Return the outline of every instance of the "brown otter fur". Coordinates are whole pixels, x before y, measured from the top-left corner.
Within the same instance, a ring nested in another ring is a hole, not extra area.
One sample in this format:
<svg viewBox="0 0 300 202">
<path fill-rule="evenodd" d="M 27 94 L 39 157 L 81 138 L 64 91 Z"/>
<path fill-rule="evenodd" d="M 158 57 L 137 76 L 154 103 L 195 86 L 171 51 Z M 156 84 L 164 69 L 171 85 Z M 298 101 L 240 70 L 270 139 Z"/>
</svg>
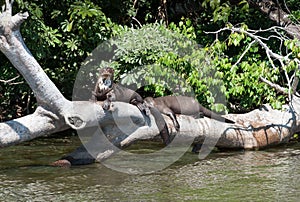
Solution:
<svg viewBox="0 0 300 202">
<path fill-rule="evenodd" d="M 148 117 L 151 112 L 154 117 L 162 138 L 165 144 L 169 144 L 170 142 L 169 132 L 165 121 L 161 113 L 154 107 L 150 107 L 146 106 L 143 99 L 139 94 L 134 91 L 130 89 L 120 85 L 113 82 L 114 75 L 114 71 L 111 67 L 101 68 L 99 72 L 99 77 L 96 83 L 95 89 L 92 93 L 92 97 L 91 100 L 96 101 L 104 101 L 103 105 L 103 109 L 107 110 L 112 107 L 112 101 L 117 101 L 129 103 L 137 106 L 140 111 L 145 113 Z"/>
<path fill-rule="evenodd" d="M 176 130 L 180 130 L 180 126 L 175 115 L 176 114 L 188 115 L 193 116 L 197 116 L 197 117 L 202 114 L 207 117 L 217 120 L 222 121 L 224 121 L 228 123 L 234 123 L 234 122 L 225 118 L 224 118 L 220 115 L 215 113 L 199 104 L 194 98 L 185 96 L 167 96 L 163 97 L 158 97 L 156 98 L 148 97 L 144 99 L 145 103 L 149 106 L 152 106 L 156 108 L 162 113 L 169 116 L 172 120 Z"/>
</svg>

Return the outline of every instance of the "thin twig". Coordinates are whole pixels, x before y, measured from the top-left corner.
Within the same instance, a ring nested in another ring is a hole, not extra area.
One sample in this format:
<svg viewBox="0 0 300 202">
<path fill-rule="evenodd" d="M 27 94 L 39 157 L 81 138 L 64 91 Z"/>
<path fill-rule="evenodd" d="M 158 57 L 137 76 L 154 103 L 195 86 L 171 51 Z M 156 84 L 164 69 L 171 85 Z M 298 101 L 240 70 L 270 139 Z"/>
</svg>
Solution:
<svg viewBox="0 0 300 202">
<path fill-rule="evenodd" d="M 24 82 L 16 82 L 16 83 L 12 81 L 14 81 L 21 76 L 19 75 L 13 78 L 8 80 L 4 80 L 0 79 L 0 82 L 5 83 L 3 84 L 15 85 L 23 83 Z"/>
<path fill-rule="evenodd" d="M 242 59 L 249 50 L 254 43 L 256 43 L 256 41 L 252 41 L 247 47 L 246 49 L 239 58 L 235 64 L 231 67 L 231 72 L 236 65 L 237 67 L 237 63 L 238 65 Z"/>
<path fill-rule="evenodd" d="M 265 42 L 272 38 L 274 38 L 280 41 L 282 45 L 287 38 L 281 34 L 278 30 L 285 30 L 280 27 L 274 27 L 263 30 L 246 30 L 239 28 L 233 27 L 226 27 L 214 32 L 204 32 L 208 34 L 210 33 L 217 34 L 224 31 L 229 31 L 244 34 L 255 40 L 249 44 L 247 48 L 242 54 L 238 60 L 232 67 L 236 66 L 242 59 L 253 43 L 256 42 L 265 50 L 268 59 L 273 69 L 277 69 L 274 63 L 274 60 L 278 60 L 286 78 L 288 86 L 288 89 L 282 87 L 276 84 L 272 83 L 266 79 L 262 77 L 260 78 L 261 80 L 277 90 L 277 91 L 287 95 L 290 101 L 292 100 L 292 94 L 296 92 L 296 87 L 299 82 L 299 80 L 294 72 L 293 76 L 289 76 L 292 75 L 284 68 L 291 60 L 290 55 L 291 57 L 292 52 L 287 52 L 285 55 L 276 53 L 271 50 Z M 274 32 L 279 36 L 273 35 L 267 37 L 264 37 L 256 35 L 257 33 L 264 32 L 263 31 Z M 296 58 L 293 59 L 298 64 L 300 69 L 300 61 Z"/>
<path fill-rule="evenodd" d="M 137 22 L 140 27 L 141 28 L 142 28 L 142 24 L 138 21 L 140 20 L 138 20 L 134 17 L 132 17 L 133 20 Z"/>
<path fill-rule="evenodd" d="M 241 33 L 245 34 L 249 36 L 255 40 L 257 42 L 266 50 L 267 56 L 271 63 L 274 69 L 276 69 L 276 68 L 273 63 L 273 60 L 270 58 L 272 57 L 279 60 L 283 60 L 284 58 L 284 57 L 280 55 L 273 52 L 262 40 L 268 40 L 268 38 L 264 38 L 257 36 L 256 35 L 245 30 L 244 30 L 237 28 L 234 27 L 230 28 L 223 28 L 215 32 L 204 32 L 209 34 L 211 33 L 215 34 L 219 33 L 223 31 L 229 31 Z"/>
<path fill-rule="evenodd" d="M 288 95 L 287 89 L 283 87 L 280 86 L 280 85 L 273 83 L 265 78 L 264 77 L 260 77 L 260 80 L 276 90 L 278 92 L 283 94 Z"/>
</svg>

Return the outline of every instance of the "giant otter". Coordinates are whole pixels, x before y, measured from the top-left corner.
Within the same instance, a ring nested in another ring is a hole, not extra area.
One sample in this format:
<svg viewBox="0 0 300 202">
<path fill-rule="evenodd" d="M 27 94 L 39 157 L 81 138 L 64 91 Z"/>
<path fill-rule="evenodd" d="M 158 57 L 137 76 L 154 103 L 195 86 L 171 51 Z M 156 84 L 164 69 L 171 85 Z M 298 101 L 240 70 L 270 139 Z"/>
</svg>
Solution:
<svg viewBox="0 0 300 202">
<path fill-rule="evenodd" d="M 159 97 L 155 98 L 149 97 L 145 98 L 144 101 L 148 106 L 152 106 L 155 107 L 162 113 L 169 116 L 173 122 L 174 125 L 177 131 L 181 128 L 176 118 L 176 114 L 188 115 L 193 116 L 198 116 L 202 114 L 207 117 L 217 120 L 222 121 L 224 121 L 228 123 L 234 123 L 234 122 L 225 118 L 224 118 L 218 114 L 215 113 L 204 107 L 200 104 L 194 98 L 185 96 L 167 96 L 163 97 Z"/>
<path fill-rule="evenodd" d="M 99 70 L 99 75 L 94 91 L 92 92 L 92 96 L 91 101 L 104 101 L 103 105 L 103 109 L 107 110 L 112 107 L 112 101 L 117 101 L 129 103 L 137 106 L 139 110 L 149 116 L 150 112 L 154 117 L 161 136 L 165 144 L 170 144 L 170 139 L 169 132 L 165 121 L 161 113 L 156 108 L 152 106 L 148 107 L 144 102 L 143 98 L 139 94 L 132 90 L 113 82 L 114 75 L 114 71 L 111 67 L 107 67 Z"/>
</svg>

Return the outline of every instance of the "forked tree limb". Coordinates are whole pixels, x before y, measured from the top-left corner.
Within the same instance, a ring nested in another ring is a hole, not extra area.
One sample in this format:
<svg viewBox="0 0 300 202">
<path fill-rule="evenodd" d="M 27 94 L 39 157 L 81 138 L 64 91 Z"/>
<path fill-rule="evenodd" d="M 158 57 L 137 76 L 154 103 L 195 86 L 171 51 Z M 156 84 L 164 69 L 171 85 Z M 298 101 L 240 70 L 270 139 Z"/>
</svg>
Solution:
<svg viewBox="0 0 300 202">
<path fill-rule="evenodd" d="M 11 12 L 12 2 L 7 0 L 5 9 L 0 16 L 0 49 L 20 72 L 29 84 L 35 95 L 38 101 L 38 107 L 34 114 L 6 122 L 0 124 L 0 147 L 8 146 L 38 137 L 47 134 L 51 134 L 71 127 L 78 130 L 79 133 L 94 127 L 99 128 L 103 131 L 105 137 L 112 141 L 115 146 L 126 147 L 140 139 L 144 139 L 151 140 L 160 134 L 151 115 L 150 118 L 145 117 L 135 106 L 125 103 L 114 103 L 114 111 L 103 111 L 101 104 L 87 101 L 77 102 L 73 102 L 66 99 L 48 77 L 25 45 L 19 30 L 21 23 L 29 16 L 26 14 L 17 14 L 13 17 Z M 232 114 L 225 116 L 228 118 L 236 121 L 236 124 L 229 124 L 206 118 L 200 119 L 196 119 L 186 116 L 179 116 L 178 120 L 181 125 L 181 132 L 176 132 L 170 119 L 165 117 L 172 135 L 195 138 L 195 142 L 202 142 L 207 138 L 217 142 L 216 146 L 224 148 L 242 148 L 249 149 L 266 147 L 270 145 L 277 145 L 288 141 L 294 132 L 299 131 L 299 120 L 300 104 L 299 100 L 295 97 L 293 102 L 294 106 L 293 110 L 282 111 L 274 110 L 267 106 L 249 113 L 236 115 Z M 112 153 L 110 148 L 106 148 L 98 150 L 97 145 L 102 143 L 102 141 L 96 141 L 96 149 L 95 153 L 98 160 L 109 157 Z M 76 151 L 69 155 L 70 159 L 84 160 L 88 156 L 90 163 L 91 161 L 90 153 L 82 151 Z M 85 144 L 90 144 L 88 140 Z"/>
</svg>

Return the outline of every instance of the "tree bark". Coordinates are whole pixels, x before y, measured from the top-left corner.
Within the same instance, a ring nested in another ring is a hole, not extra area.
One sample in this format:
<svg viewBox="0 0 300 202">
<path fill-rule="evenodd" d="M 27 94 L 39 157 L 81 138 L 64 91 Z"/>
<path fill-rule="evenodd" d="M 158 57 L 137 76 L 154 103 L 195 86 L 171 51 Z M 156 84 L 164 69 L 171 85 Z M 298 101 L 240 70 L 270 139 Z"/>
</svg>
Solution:
<svg viewBox="0 0 300 202">
<path fill-rule="evenodd" d="M 258 9 L 263 13 L 267 15 L 268 15 L 269 19 L 273 21 L 278 25 L 284 28 L 291 38 L 295 38 L 300 39 L 300 29 L 299 25 L 296 24 L 291 21 L 289 17 L 289 14 L 282 9 L 276 2 L 277 1 L 269 0 L 262 0 L 260 1 L 248 0 L 249 4 Z"/>
<path fill-rule="evenodd" d="M 6 0 L 6 6 L 0 17 L 0 49 L 9 59 L 12 63 L 22 74 L 32 89 L 38 101 L 38 107 L 34 114 L 0 124 L 0 147 L 3 147 L 29 140 L 43 135 L 50 134 L 72 127 L 82 134 L 82 137 L 87 137 L 84 141 L 85 146 L 91 145 L 95 150 L 92 155 L 83 147 L 80 148 L 63 158 L 70 164 L 84 164 L 93 162 L 95 158 L 100 161 L 107 158 L 118 150 L 111 144 L 103 144 L 107 139 L 115 145 L 124 148 L 138 140 L 144 139 L 150 140 L 158 136 L 159 132 L 154 120 L 154 116 L 146 117 L 134 106 L 126 103 L 114 102 L 114 110 L 104 112 L 100 103 L 86 101 L 76 102 L 65 99 L 43 70 L 27 48 L 19 31 L 21 23 L 28 17 L 27 13 L 12 15 L 12 1 Z M 246 149 L 263 148 L 272 145 L 276 145 L 287 142 L 295 132 L 299 131 L 299 122 L 300 102 L 298 97 L 294 97 L 292 104 L 292 108 L 288 108 L 284 111 L 274 110 L 267 106 L 261 108 L 246 114 L 232 114 L 225 116 L 230 119 L 235 120 L 236 124 L 229 124 L 207 118 L 195 119 L 191 117 L 182 115 L 178 115 L 178 120 L 181 126 L 180 133 L 176 131 L 171 121 L 167 116 L 165 119 L 172 135 L 185 138 L 193 138 L 192 142 L 202 143 L 208 140 L 216 143 L 216 147 L 227 148 L 241 148 Z M 97 131 L 102 131 L 105 136 L 97 136 Z M 63 165 L 58 162 L 53 165 Z"/>
<path fill-rule="evenodd" d="M 206 118 L 195 119 L 191 117 L 183 115 L 177 115 L 178 123 L 179 121 L 181 127 L 179 132 L 176 131 L 170 118 L 166 116 L 164 116 L 172 136 L 180 136 L 184 138 L 189 138 L 193 139 L 193 143 L 202 144 L 206 142 L 204 141 L 215 143 L 215 145 L 207 144 L 210 146 L 215 146 L 224 149 L 261 149 L 272 146 L 278 145 L 289 142 L 292 136 L 300 130 L 299 118 L 297 114 L 300 112 L 300 99 L 296 97 L 293 101 L 295 107 L 292 111 L 287 105 L 284 111 L 272 109 L 269 105 L 265 105 L 260 108 L 245 114 L 230 114 L 226 115 L 226 118 L 236 121 L 236 124 L 230 124 Z M 82 146 L 75 151 L 65 156 L 63 159 L 68 159 L 70 164 L 86 164 L 91 163 L 92 156 L 95 156 L 94 160 L 102 161 L 113 155 L 115 151 L 112 147 L 100 151 L 101 145 L 93 152 L 89 152 Z M 156 138 L 159 132 L 156 126 L 152 124 L 151 126 L 137 128 L 137 129 L 120 142 L 120 147 L 124 148 L 135 142 L 137 140 L 150 140 Z M 54 165 L 59 165 L 67 162 L 63 161 L 54 162 Z M 129 105 L 127 107 L 136 112 L 139 113 L 133 106 Z M 95 143 L 95 139 L 91 138 L 92 139 L 86 144 Z M 116 136 L 120 137 L 125 134 L 119 134 Z"/>
</svg>

